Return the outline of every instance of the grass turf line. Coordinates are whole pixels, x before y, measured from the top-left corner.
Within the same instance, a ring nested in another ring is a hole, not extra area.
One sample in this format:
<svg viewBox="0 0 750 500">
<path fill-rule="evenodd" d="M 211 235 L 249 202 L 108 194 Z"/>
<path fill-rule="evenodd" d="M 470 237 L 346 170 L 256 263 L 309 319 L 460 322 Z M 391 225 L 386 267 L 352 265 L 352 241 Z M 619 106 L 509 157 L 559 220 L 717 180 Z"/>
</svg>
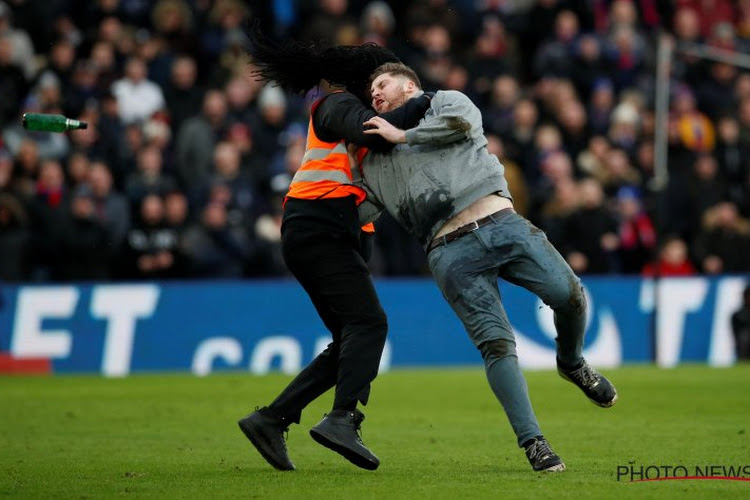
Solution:
<svg viewBox="0 0 750 500">
<path fill-rule="evenodd" d="M 532 472 L 522 451 L 518 449 L 506 418 L 487 385 L 482 369 L 393 371 L 377 378 L 363 426 L 363 438 L 383 462 L 378 472 L 360 470 L 313 441 L 307 432 L 329 408 L 333 394 L 324 395 L 303 413 L 302 425 L 291 427 L 287 444 L 298 471 L 280 472 L 270 468 L 237 428 L 236 420 L 258 405 L 267 404 L 290 379 L 279 374 L 262 377 L 233 373 L 200 378 L 187 375 L 140 375 L 117 380 L 86 376 L 0 377 L 0 497 L 19 498 L 390 498 L 666 498 L 750 497 L 750 482 L 718 481 L 674 481 L 635 483 L 616 479 L 617 465 L 685 465 L 691 472 L 696 465 L 750 465 L 750 364 L 725 370 L 686 365 L 669 371 L 643 366 L 604 371 L 616 385 L 621 399 L 612 409 L 601 409 L 590 403 L 575 387 L 552 372 L 526 372 L 532 400 L 543 431 L 568 468 L 565 473 L 548 475 Z"/>
</svg>

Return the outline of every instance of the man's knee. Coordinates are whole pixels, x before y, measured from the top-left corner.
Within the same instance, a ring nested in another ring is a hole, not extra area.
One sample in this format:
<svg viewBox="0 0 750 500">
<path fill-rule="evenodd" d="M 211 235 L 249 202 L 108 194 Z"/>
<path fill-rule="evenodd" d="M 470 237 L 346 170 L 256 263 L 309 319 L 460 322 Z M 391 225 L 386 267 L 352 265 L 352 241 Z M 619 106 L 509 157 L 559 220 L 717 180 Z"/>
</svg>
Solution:
<svg viewBox="0 0 750 500">
<path fill-rule="evenodd" d="M 388 321 L 385 312 L 382 307 L 378 307 L 378 308 L 372 311 L 368 316 L 370 324 L 375 328 L 382 331 L 387 332 L 388 326 Z"/>
<path fill-rule="evenodd" d="M 503 339 L 499 339 L 495 340 L 492 340 L 482 343 L 478 348 L 486 364 L 487 364 L 494 360 L 498 360 L 506 357 L 515 356 L 517 357 L 515 342 L 513 340 Z"/>
<path fill-rule="evenodd" d="M 352 326 L 361 331 L 362 333 L 367 332 L 367 335 L 373 338 L 380 338 L 385 339 L 388 329 L 388 320 L 383 310 L 382 309 L 378 311 L 373 311 L 368 314 L 363 314 L 358 320 L 353 322 Z"/>
<path fill-rule="evenodd" d="M 586 311 L 586 299 L 583 287 L 579 280 L 576 277 L 576 280 L 570 284 L 570 293 L 568 301 L 569 306 L 572 310 L 578 314 L 584 314 Z"/>
<path fill-rule="evenodd" d="M 571 274 L 564 284 L 560 284 L 550 295 L 548 305 L 557 312 L 565 312 L 575 314 L 585 314 L 587 305 L 584 291 L 581 282 L 575 275 Z"/>
<path fill-rule="evenodd" d="M 380 336 L 385 340 L 388 330 L 388 322 L 385 313 L 377 316 L 373 323 L 373 329 L 378 333 L 376 334 Z"/>
</svg>

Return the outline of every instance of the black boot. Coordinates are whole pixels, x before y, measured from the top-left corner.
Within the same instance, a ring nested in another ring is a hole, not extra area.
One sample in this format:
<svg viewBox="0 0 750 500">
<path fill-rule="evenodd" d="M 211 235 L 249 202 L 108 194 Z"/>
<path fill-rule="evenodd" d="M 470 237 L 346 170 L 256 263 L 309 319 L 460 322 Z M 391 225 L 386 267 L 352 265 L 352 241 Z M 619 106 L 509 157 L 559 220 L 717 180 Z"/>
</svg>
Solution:
<svg viewBox="0 0 750 500">
<path fill-rule="evenodd" d="M 264 408 L 259 409 L 238 421 L 240 429 L 270 465 L 279 470 L 296 470 L 288 455 L 284 435 L 288 429 L 289 423 L 271 413 L 265 406 Z"/>
<path fill-rule="evenodd" d="M 560 472 L 565 470 L 565 465 L 561 459 L 551 448 L 548 442 L 541 436 L 537 437 L 524 444 L 525 451 L 527 458 L 532 466 L 533 470 L 539 472 Z"/>
<path fill-rule="evenodd" d="M 557 368 L 560 376 L 578 386 L 591 401 L 598 406 L 607 408 L 613 406 L 617 400 L 617 391 L 610 381 L 587 363 L 585 359 L 580 362 L 577 367 L 566 367 L 562 365 L 558 358 L 557 363 Z"/>
<path fill-rule="evenodd" d="M 310 435 L 320 444 L 338 453 L 357 466 L 369 470 L 376 470 L 381 462 L 363 443 L 359 434 L 360 426 L 365 417 L 361 411 L 356 409 L 352 411 L 342 410 L 334 410 L 328 414 L 315 426 L 310 431 Z"/>
</svg>

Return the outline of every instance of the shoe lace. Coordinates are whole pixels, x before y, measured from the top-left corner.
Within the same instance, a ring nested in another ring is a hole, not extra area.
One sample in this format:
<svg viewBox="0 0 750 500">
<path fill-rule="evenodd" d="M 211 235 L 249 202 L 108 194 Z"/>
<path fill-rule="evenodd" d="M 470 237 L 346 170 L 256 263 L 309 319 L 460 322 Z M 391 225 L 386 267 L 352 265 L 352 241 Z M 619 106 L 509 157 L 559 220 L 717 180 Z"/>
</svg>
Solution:
<svg viewBox="0 0 750 500">
<path fill-rule="evenodd" d="M 283 434 L 284 439 L 283 440 L 283 445 L 285 450 L 287 449 L 286 444 L 287 439 L 288 441 L 289 430 L 290 424 L 284 421 L 286 420 L 282 418 L 280 420 L 280 429 Z M 261 409 L 259 406 L 255 406 L 255 411 L 257 411 Z"/>
<path fill-rule="evenodd" d="M 361 427 L 362 422 L 364 419 L 364 414 L 360 413 L 353 413 L 351 417 L 352 423 L 354 424 L 354 428 L 360 442 L 362 442 L 362 437 L 363 435 Z"/>
<path fill-rule="evenodd" d="M 582 383 L 584 386 L 589 387 L 593 386 L 599 382 L 599 374 L 588 365 L 585 361 L 582 366 L 576 370 L 575 370 L 570 374 Z"/>
<path fill-rule="evenodd" d="M 280 429 L 284 436 L 284 442 L 286 448 L 286 441 L 288 438 L 290 424 L 287 419 L 282 418 L 280 421 Z"/>
<path fill-rule="evenodd" d="M 545 439 L 539 439 L 532 443 L 527 450 L 528 457 L 530 460 L 541 459 L 554 454 L 549 444 Z"/>
</svg>

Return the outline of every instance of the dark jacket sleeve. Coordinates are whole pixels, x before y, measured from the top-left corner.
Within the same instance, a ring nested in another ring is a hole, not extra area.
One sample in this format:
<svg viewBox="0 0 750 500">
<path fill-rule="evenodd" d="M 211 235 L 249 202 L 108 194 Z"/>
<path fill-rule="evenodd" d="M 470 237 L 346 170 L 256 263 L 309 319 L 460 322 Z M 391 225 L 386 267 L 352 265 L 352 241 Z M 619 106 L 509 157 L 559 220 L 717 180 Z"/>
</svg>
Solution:
<svg viewBox="0 0 750 500">
<path fill-rule="evenodd" d="M 332 94 L 326 97 L 315 110 L 313 117 L 313 126 L 317 135 L 321 140 L 332 142 L 343 139 L 359 146 L 363 146 L 380 153 L 389 151 L 396 145 L 375 134 L 371 135 L 364 134 L 364 122 L 377 115 L 371 108 L 366 106 L 354 95 L 346 92 Z M 425 95 L 408 100 L 404 105 L 390 112 L 379 115 L 400 129 L 408 129 L 416 125 L 430 106 L 430 99 Z"/>
</svg>

